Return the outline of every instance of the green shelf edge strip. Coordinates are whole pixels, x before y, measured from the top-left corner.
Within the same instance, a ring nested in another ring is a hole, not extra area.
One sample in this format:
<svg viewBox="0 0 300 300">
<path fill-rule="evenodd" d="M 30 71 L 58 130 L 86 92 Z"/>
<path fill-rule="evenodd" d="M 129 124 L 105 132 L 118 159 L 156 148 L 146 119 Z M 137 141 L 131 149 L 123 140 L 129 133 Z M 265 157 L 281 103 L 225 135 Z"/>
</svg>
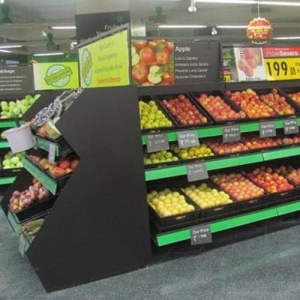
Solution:
<svg viewBox="0 0 300 300">
<path fill-rule="evenodd" d="M 0 148 L 9 148 L 10 147 L 8 142 L 4 141 L 1 141 L 0 144 Z"/>
<path fill-rule="evenodd" d="M 8 211 L 7 218 L 7 219 L 16 235 L 17 235 L 20 240 L 22 234 L 23 238 L 23 239 L 25 242 L 24 248 L 25 252 L 27 251 L 30 246 L 30 244 L 25 236 L 22 233 L 19 237 L 18 233 L 19 229 L 19 225 L 16 221 L 13 215 L 10 211 Z"/>
<path fill-rule="evenodd" d="M 1 178 L 0 176 L 0 185 L 11 184 L 15 181 L 16 177 L 7 177 Z"/>
<path fill-rule="evenodd" d="M 230 167 L 245 165 L 254 163 L 261 162 L 263 161 L 263 157 L 261 153 L 254 153 L 256 154 L 245 155 L 241 155 L 239 156 L 226 158 L 214 160 L 206 162 L 206 167 L 208 171 L 213 170 L 221 169 L 225 168 Z"/>
<path fill-rule="evenodd" d="M 10 210 L 9 209 L 7 216 L 7 218 L 14 232 L 17 233 L 19 229 L 19 226 Z"/>
<path fill-rule="evenodd" d="M 49 149 L 51 144 L 55 145 L 55 155 L 58 156 L 60 155 L 60 149 L 58 145 L 53 142 L 48 141 L 44 139 L 37 137 L 35 137 L 37 146 L 41 149 L 42 149 L 49 152 Z"/>
<path fill-rule="evenodd" d="M 300 147 L 288 147 L 290 148 L 276 150 L 270 151 L 263 153 L 263 157 L 264 161 L 273 160 L 275 159 L 288 157 L 295 156 L 300 154 Z"/>
<path fill-rule="evenodd" d="M 56 194 L 57 187 L 57 183 L 43 172 L 26 158 L 25 157 L 23 164 L 24 168 L 34 177 L 38 180 L 54 195 Z"/>
<path fill-rule="evenodd" d="M 290 213 L 297 212 L 295 211 L 300 211 L 300 202 L 298 201 L 299 202 L 294 202 L 283 205 L 277 207 L 277 212 L 278 216 L 284 215 Z"/>
<path fill-rule="evenodd" d="M 16 127 L 17 125 L 15 121 L 2 121 L 5 119 L 0 119 L 0 128 L 9 128 Z M 20 121 L 19 120 L 20 124 L 24 124 L 24 121 Z"/>
<path fill-rule="evenodd" d="M 291 203 L 279 205 L 279 206 L 261 210 L 220 220 L 202 224 L 210 224 L 211 232 L 214 233 L 226 230 L 245 225 L 264 220 L 276 217 L 293 212 L 300 211 L 300 201 L 296 201 Z M 184 229 L 166 233 L 157 234 L 156 236 L 157 246 L 163 246 L 174 243 L 179 242 L 190 239 L 190 228 L 184 228 Z"/>
<path fill-rule="evenodd" d="M 260 162 L 263 162 L 263 158 L 261 153 L 254 154 L 246 155 L 213 160 L 204 162 L 208 171 L 213 170 L 236 166 L 243 165 Z M 183 164 L 185 165 L 173 166 L 174 167 L 161 168 L 145 170 L 145 176 L 147 181 L 166 178 L 179 176 L 187 174 L 187 164 Z"/>
<path fill-rule="evenodd" d="M 225 126 L 216 125 L 214 126 L 199 128 L 195 129 L 197 132 L 199 138 L 203 138 L 207 137 L 218 136 L 222 135 L 223 127 Z M 248 123 L 237 123 L 237 125 L 240 125 L 240 132 L 242 133 L 258 131 L 259 129 L 259 122 L 250 122 Z M 177 137 L 176 130 L 168 132 L 167 133 L 168 139 L 170 142 L 177 141 Z M 285 119 L 282 119 L 278 120 L 274 120 L 276 128 L 276 129 L 283 128 Z M 143 134 L 142 137 L 142 144 L 146 146 L 146 140 L 147 134 Z M 300 118 L 297 118 L 298 123 L 300 126 Z M 269 120 L 264 120 L 267 121 L 274 121 L 271 119 Z M 191 130 L 193 130 L 192 127 Z M 188 130 L 190 129 L 185 129 Z"/>
</svg>

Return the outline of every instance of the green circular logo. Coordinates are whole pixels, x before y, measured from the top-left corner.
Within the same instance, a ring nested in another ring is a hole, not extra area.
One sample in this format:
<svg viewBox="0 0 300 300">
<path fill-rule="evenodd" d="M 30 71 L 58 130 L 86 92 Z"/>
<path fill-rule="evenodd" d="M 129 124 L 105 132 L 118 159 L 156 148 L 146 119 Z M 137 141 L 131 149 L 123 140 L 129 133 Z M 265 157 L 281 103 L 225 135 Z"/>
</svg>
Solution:
<svg viewBox="0 0 300 300">
<path fill-rule="evenodd" d="M 48 85 L 52 85 L 54 87 L 62 87 L 68 84 L 71 78 L 72 73 L 70 69 L 71 68 L 69 68 L 63 65 L 58 64 L 54 65 L 53 65 L 47 70 L 46 75 L 45 81 L 46 81 Z"/>
<path fill-rule="evenodd" d="M 88 86 L 91 84 L 92 78 L 92 59 L 90 51 L 89 51 L 86 49 L 83 50 L 81 58 L 82 63 L 81 74 L 82 74 L 82 78 L 86 86 Z"/>
</svg>

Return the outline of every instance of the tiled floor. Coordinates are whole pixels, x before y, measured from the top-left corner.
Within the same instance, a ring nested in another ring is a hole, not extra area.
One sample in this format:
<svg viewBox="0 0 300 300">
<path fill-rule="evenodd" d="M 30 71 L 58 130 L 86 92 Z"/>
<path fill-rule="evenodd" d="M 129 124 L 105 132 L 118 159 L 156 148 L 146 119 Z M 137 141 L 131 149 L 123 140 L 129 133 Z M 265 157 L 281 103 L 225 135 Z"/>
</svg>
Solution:
<svg viewBox="0 0 300 300">
<path fill-rule="evenodd" d="M 154 250 L 154 260 L 153 265 L 143 269 L 80 286 L 48 294 L 44 290 L 35 273 L 28 262 L 21 257 L 18 251 L 18 242 L 0 209 L 0 299 L 44 299 L 106 299 L 124 299 L 128 300 L 137 299 L 157 300 L 172 299 L 202 299 L 229 300 L 238 299 L 264 299 L 268 300 L 279 299 L 300 299 L 300 216 L 282 220 L 274 220 L 229 231 L 213 236 L 214 243 L 203 246 L 190 247 L 188 243 L 182 243 Z"/>
</svg>

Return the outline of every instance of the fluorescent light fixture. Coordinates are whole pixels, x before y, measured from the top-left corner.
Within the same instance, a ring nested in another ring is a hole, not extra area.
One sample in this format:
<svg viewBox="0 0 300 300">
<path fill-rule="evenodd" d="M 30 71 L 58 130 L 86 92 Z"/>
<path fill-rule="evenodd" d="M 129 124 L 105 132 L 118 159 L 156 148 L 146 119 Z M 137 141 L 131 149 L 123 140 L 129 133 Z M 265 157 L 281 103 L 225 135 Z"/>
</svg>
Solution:
<svg viewBox="0 0 300 300">
<path fill-rule="evenodd" d="M 271 39 L 278 40 L 296 40 L 300 39 L 300 36 L 292 36 L 288 37 L 277 37 Z"/>
<path fill-rule="evenodd" d="M 51 29 L 56 30 L 62 30 L 67 29 L 65 30 L 72 29 L 76 29 L 76 26 L 74 25 L 70 25 L 68 26 L 51 26 Z"/>
<path fill-rule="evenodd" d="M 8 50 L 1 50 L 0 48 L 0 52 L 7 53 L 12 53 L 12 51 Z"/>
<path fill-rule="evenodd" d="M 157 27 L 162 28 L 167 28 L 165 29 L 170 28 L 207 28 L 207 26 L 205 25 L 160 25 Z"/>
<path fill-rule="evenodd" d="M 248 27 L 247 25 L 216 25 L 217 28 L 224 29 L 244 29 Z"/>
<path fill-rule="evenodd" d="M 258 1 L 252 0 L 194 0 L 197 2 L 202 3 L 200 2 L 205 3 L 216 3 L 225 4 L 223 3 L 227 4 L 229 3 L 230 4 L 257 4 Z"/>
<path fill-rule="evenodd" d="M 38 53 L 32 55 L 34 56 L 53 56 L 64 55 L 64 53 L 62 52 L 48 52 L 44 53 Z"/>
<path fill-rule="evenodd" d="M 296 2 L 276 1 L 258 1 L 259 4 L 264 5 L 270 5 L 287 6 L 300 6 L 300 2 Z"/>
<path fill-rule="evenodd" d="M 196 2 L 203 3 L 210 3 L 229 4 L 253 4 L 268 5 L 287 6 L 300 6 L 300 2 L 296 2 L 280 1 L 269 1 L 251 0 L 195 0 Z"/>
<path fill-rule="evenodd" d="M 17 45 L 0 45 L 0 49 L 15 48 L 21 48 L 22 46 L 23 45 L 19 45 L 15 44 Z"/>
</svg>

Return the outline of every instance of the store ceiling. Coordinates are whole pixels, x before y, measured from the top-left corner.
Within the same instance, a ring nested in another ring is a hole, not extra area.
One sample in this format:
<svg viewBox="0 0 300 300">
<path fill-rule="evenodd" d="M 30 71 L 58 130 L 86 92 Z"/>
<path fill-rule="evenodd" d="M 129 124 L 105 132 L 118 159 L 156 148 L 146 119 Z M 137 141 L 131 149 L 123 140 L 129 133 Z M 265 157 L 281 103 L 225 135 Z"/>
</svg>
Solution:
<svg viewBox="0 0 300 300">
<path fill-rule="evenodd" d="M 51 30 L 49 26 L 56 25 L 66 25 L 75 24 L 76 2 L 81 0 L 4 0 L 10 9 L 9 16 L 13 22 L 12 26 L 0 24 L 0 44 L 7 43 L 21 43 L 25 46 L 17 51 L 20 53 L 34 53 L 46 50 L 47 37 L 43 36 L 43 33 L 53 32 L 54 37 L 54 41 L 60 48 L 63 52 L 70 52 L 70 43 L 75 40 L 76 30 Z M 158 30 L 153 17 L 156 17 L 156 7 L 162 7 L 162 15 L 166 17 L 166 24 L 204 24 L 210 26 L 216 25 L 241 24 L 247 25 L 249 21 L 258 15 L 256 5 L 212 4 L 205 4 L 197 3 L 197 12 L 191 14 L 187 9 L 191 0 L 129 0 L 133 27 L 137 18 L 140 23 L 146 24 L 146 31 L 153 36 L 198 36 L 203 33 L 199 30 L 195 29 Z M 274 27 L 274 36 L 299 36 L 300 24 L 299 19 L 300 7 L 260 6 L 260 15 L 270 20 Z M 245 40 L 245 29 L 235 29 L 227 30 L 223 29 L 220 33 L 220 37 L 227 41 L 232 42 Z M 138 2 L 143 11 L 135 10 L 135 5 Z M 102 1 L 94 0 L 101 5 Z M 288 0 L 291 2 L 297 0 Z"/>
</svg>

